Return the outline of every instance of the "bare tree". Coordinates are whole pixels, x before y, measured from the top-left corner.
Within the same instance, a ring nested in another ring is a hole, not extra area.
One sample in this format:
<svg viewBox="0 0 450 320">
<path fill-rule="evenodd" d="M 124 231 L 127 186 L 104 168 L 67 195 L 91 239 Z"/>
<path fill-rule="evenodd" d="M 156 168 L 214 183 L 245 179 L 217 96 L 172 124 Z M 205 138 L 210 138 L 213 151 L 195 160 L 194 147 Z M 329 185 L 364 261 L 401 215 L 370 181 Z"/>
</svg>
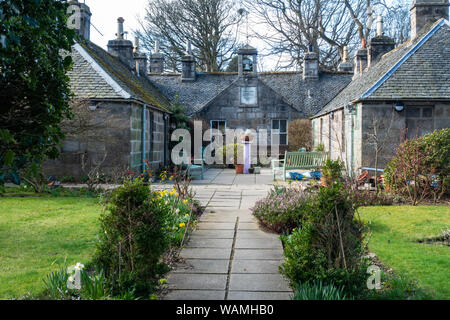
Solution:
<svg viewBox="0 0 450 320">
<path fill-rule="evenodd" d="M 311 46 L 314 51 L 319 53 L 321 67 L 327 69 L 334 69 L 337 65 L 343 52 L 344 45 L 352 51 L 360 47 L 362 41 L 367 41 L 373 33 L 372 26 L 375 14 L 388 15 L 389 18 L 385 20 L 391 33 L 398 37 L 395 39 L 404 40 L 406 30 L 409 22 L 404 16 L 408 11 L 406 3 L 410 0 L 391 1 L 387 0 L 345 0 L 341 1 L 329 0 L 246 0 L 246 7 L 255 16 L 254 21 L 263 21 L 268 28 L 261 28 L 258 24 L 258 28 L 252 31 L 271 48 L 271 54 L 286 55 L 290 57 L 289 63 L 277 66 L 281 68 L 289 68 L 301 66 L 304 54 Z"/>
<path fill-rule="evenodd" d="M 151 51 L 157 39 L 160 43 L 160 50 L 166 57 L 169 67 L 178 72 L 180 59 L 185 53 L 185 44 L 188 39 L 194 47 L 193 54 L 197 60 L 198 68 L 210 72 L 222 70 L 230 59 L 236 45 L 236 27 L 242 17 L 235 8 L 235 1 L 228 0 L 149 0 L 144 21 L 140 22 L 142 30 L 134 31 L 141 40 L 143 48 Z"/>
</svg>

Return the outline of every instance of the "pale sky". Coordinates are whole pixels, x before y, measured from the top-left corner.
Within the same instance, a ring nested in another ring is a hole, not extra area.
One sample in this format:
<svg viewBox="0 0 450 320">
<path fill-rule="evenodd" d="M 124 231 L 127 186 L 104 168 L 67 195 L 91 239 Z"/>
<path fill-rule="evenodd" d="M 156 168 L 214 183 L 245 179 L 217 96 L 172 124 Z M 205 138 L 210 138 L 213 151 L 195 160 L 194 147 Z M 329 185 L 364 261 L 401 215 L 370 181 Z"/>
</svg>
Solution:
<svg viewBox="0 0 450 320">
<path fill-rule="evenodd" d="M 91 21 L 92 25 L 96 27 L 103 35 L 103 36 L 92 27 L 91 28 L 91 41 L 106 49 L 106 46 L 108 41 L 116 38 L 115 34 L 117 31 L 117 18 L 122 17 L 125 19 L 124 26 L 125 31 L 128 31 L 127 39 L 133 41 L 134 37 L 132 30 L 138 29 L 139 25 L 137 21 L 137 17 L 143 18 L 145 13 L 145 8 L 147 4 L 148 0 L 85 0 L 85 2 L 90 8 L 92 14 Z"/>
</svg>

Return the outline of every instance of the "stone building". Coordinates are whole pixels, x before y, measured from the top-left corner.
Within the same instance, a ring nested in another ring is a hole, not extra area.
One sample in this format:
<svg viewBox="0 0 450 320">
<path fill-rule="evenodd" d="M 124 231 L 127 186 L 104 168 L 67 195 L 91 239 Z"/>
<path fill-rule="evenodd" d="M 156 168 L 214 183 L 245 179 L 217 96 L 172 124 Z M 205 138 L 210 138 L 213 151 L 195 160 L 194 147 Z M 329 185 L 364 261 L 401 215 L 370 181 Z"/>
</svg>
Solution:
<svg viewBox="0 0 450 320">
<path fill-rule="evenodd" d="M 88 112 L 87 116 L 99 125 L 92 127 L 92 134 L 81 133 L 68 135 L 63 143 L 59 159 L 49 161 L 43 166 L 46 174 L 58 177 L 68 176 L 79 177 L 83 176 L 81 163 L 84 158 L 87 167 L 101 163 L 102 171 L 108 173 L 118 168 L 128 168 L 139 171 L 145 166 L 144 160 L 148 160 L 152 168 L 156 169 L 168 163 L 168 129 L 170 112 L 166 109 L 170 102 L 156 89 L 147 77 L 147 58 L 145 54 L 140 53 L 138 44 L 124 39 L 123 18 L 118 19 L 117 39 L 108 42 L 108 52 L 89 41 L 91 13 L 88 6 L 77 1 L 70 1 L 70 4 L 80 9 L 78 32 L 82 40 L 74 45 L 70 54 L 74 62 L 73 70 L 69 72 L 71 90 L 74 94 L 74 100 L 85 105 L 83 110 Z"/>
<path fill-rule="evenodd" d="M 189 43 L 182 61 L 182 73 L 162 73 L 164 61 L 164 57 L 157 51 L 150 56 L 151 61 L 149 77 L 154 85 L 163 95 L 172 101 L 178 94 L 180 103 L 186 107 L 186 112 L 191 118 L 204 120 L 209 127 L 223 131 L 223 129 L 267 129 L 269 134 L 269 145 L 271 141 L 270 134 L 271 130 L 276 129 L 280 131 L 278 141 L 281 150 L 287 148 L 288 142 L 288 126 L 290 121 L 301 118 L 306 118 L 316 113 L 351 81 L 352 73 L 347 70 L 335 72 L 323 72 L 319 70 L 318 57 L 316 53 L 310 52 L 306 55 L 304 63 L 304 70 L 297 72 L 257 72 L 257 50 L 249 45 L 244 46 L 238 50 L 238 73 L 217 72 L 211 73 L 197 72 L 195 68 L 195 60 L 190 51 Z M 153 55 L 157 56 L 156 63 Z"/>
<path fill-rule="evenodd" d="M 448 0 L 414 0 L 411 9 L 411 39 L 395 48 L 393 40 L 383 35 L 382 20 L 378 19 L 377 36 L 369 41 L 368 49 L 364 48 L 360 49 L 355 56 L 353 80 L 332 100 L 319 112 L 312 117 L 314 145 L 322 144 L 333 159 L 340 158 L 345 161 L 350 172 L 356 172 L 362 167 L 374 168 L 377 160 L 377 168 L 384 168 L 393 155 L 398 145 L 405 139 L 423 135 L 436 129 L 447 128 L 450 124 L 450 40 L 449 5 Z M 375 149 L 382 147 L 382 151 L 375 158 Z"/>
</svg>

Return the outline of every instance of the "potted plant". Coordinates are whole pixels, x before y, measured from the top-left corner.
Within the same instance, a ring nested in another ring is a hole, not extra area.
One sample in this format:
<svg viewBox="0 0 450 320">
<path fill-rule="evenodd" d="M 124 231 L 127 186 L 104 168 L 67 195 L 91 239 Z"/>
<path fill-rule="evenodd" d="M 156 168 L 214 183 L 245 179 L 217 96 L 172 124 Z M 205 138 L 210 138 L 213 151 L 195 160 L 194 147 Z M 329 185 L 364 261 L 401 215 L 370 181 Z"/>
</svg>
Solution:
<svg viewBox="0 0 450 320">
<path fill-rule="evenodd" d="M 341 176 L 344 165 L 340 160 L 335 160 L 327 159 L 324 166 L 322 168 L 322 175 L 321 180 L 322 186 L 326 187 L 331 185 L 338 180 Z"/>
<path fill-rule="evenodd" d="M 253 174 L 254 172 L 254 167 L 250 167 L 248 170 L 250 174 Z"/>
<path fill-rule="evenodd" d="M 258 162 L 256 166 L 252 168 L 254 168 L 254 173 L 256 174 L 260 174 L 261 170 L 261 164 Z"/>
</svg>

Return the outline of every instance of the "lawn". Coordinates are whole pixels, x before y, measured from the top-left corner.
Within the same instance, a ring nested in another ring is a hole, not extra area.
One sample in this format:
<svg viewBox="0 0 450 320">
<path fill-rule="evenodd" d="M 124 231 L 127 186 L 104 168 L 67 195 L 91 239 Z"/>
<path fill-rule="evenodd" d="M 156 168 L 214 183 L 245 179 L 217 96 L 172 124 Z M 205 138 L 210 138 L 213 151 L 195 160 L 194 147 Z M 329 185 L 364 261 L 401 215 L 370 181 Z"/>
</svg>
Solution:
<svg viewBox="0 0 450 320">
<path fill-rule="evenodd" d="M 438 236 L 445 227 L 450 227 L 450 206 L 420 206 L 416 207 L 406 206 L 389 206 L 387 207 L 365 207 L 360 210 L 362 219 L 369 223 L 371 234 L 369 245 L 370 251 L 376 253 L 382 262 L 393 269 L 395 273 L 404 275 L 419 282 L 420 286 L 437 299 L 450 299 L 450 247 L 439 244 L 418 243 L 417 240 Z"/>
<path fill-rule="evenodd" d="M 42 279 L 50 272 L 58 270 L 65 266 L 73 265 L 77 262 L 88 262 L 94 249 L 99 225 L 98 218 L 101 212 L 101 207 L 96 198 L 66 197 L 1 197 L 0 202 L 0 299 L 17 298 L 28 292 L 39 293 L 43 287 Z"/>
</svg>

